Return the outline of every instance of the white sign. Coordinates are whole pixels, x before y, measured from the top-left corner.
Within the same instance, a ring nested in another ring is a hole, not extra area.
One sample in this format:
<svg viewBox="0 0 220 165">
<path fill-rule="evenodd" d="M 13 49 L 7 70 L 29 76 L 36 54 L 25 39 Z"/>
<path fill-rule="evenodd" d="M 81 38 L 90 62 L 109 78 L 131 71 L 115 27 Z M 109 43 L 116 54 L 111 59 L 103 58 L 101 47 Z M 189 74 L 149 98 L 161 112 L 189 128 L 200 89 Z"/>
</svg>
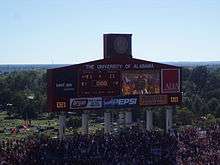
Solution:
<svg viewBox="0 0 220 165">
<path fill-rule="evenodd" d="M 97 97 L 93 98 L 74 98 L 70 99 L 70 109 L 86 109 L 97 108 L 101 108 L 102 106 L 102 98 L 100 97 Z"/>
<path fill-rule="evenodd" d="M 90 64 L 83 65 L 83 68 L 87 70 L 95 69 L 102 70 L 123 69 L 150 69 L 154 68 L 154 65 L 151 63 L 147 64 L 101 64 L 93 65 L 95 64 L 89 65 Z"/>
</svg>

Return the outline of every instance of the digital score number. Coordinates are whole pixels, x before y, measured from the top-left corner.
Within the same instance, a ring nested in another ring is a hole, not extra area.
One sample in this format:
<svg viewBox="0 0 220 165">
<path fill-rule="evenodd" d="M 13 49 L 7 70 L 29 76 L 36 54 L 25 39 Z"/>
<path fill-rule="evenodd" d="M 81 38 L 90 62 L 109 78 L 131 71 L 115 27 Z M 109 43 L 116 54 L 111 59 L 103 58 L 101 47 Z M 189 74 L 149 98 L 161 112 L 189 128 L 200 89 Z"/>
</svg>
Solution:
<svg viewBox="0 0 220 165">
<path fill-rule="evenodd" d="M 108 87 L 108 81 L 106 80 L 101 80 L 97 81 L 94 81 L 94 84 L 92 84 L 96 87 Z"/>
<path fill-rule="evenodd" d="M 118 71 L 101 71 L 103 72 L 98 71 L 96 72 L 89 72 L 81 73 L 79 78 L 79 96 L 112 96 L 120 94 L 120 75 Z"/>
</svg>

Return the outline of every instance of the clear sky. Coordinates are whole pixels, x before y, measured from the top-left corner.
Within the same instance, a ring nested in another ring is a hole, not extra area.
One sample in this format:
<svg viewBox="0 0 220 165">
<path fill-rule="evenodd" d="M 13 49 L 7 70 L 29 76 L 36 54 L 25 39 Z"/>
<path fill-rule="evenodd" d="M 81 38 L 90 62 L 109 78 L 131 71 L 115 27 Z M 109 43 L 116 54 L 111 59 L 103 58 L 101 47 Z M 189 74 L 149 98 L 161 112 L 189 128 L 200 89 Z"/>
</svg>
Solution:
<svg viewBox="0 0 220 165">
<path fill-rule="evenodd" d="M 169 61 L 220 61 L 220 0 L 122 0 L 25 0 L 2 0 L 0 4 L 0 64 L 74 64 L 99 59 L 103 57 L 103 47 L 102 38 L 104 33 L 133 33 L 132 40 L 133 57 L 148 60 L 160 62 Z"/>
</svg>

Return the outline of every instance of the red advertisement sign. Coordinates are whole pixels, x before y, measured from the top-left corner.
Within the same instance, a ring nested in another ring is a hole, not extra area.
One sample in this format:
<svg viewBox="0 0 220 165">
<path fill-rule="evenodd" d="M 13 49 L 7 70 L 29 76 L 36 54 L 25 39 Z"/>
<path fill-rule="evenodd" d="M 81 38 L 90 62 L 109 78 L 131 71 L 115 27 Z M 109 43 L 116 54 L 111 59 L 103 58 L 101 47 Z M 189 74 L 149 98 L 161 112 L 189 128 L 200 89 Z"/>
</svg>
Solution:
<svg viewBox="0 0 220 165">
<path fill-rule="evenodd" d="M 180 93 L 171 93 L 169 94 L 162 94 L 146 95 L 140 95 L 139 100 L 139 105 L 142 106 L 157 106 L 174 105 L 180 105 L 182 102 L 182 94 Z"/>
<path fill-rule="evenodd" d="M 162 69 L 161 74 L 161 92 L 164 93 L 176 93 L 180 92 L 180 70 L 178 69 Z"/>
<path fill-rule="evenodd" d="M 160 105 L 164 105 L 168 104 L 168 96 L 166 95 L 140 95 L 140 106 L 149 106 Z"/>
</svg>

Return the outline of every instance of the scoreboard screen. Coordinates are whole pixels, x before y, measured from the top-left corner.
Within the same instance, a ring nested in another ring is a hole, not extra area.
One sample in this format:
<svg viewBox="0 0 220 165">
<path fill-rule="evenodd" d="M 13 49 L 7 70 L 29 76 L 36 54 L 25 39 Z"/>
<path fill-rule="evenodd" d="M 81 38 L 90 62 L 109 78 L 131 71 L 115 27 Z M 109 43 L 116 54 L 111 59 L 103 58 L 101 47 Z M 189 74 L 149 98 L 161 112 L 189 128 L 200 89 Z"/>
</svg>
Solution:
<svg viewBox="0 0 220 165">
<path fill-rule="evenodd" d="M 126 71 L 122 72 L 122 91 L 123 95 L 134 95 L 153 94 L 159 94 L 160 92 L 160 70 L 129 70 L 131 71 Z"/>
<path fill-rule="evenodd" d="M 78 95 L 81 97 L 94 96 L 109 96 L 120 95 L 121 89 L 121 85 L 120 81 L 121 81 L 120 73 L 117 71 L 85 71 L 79 74 L 79 91 Z"/>
</svg>

